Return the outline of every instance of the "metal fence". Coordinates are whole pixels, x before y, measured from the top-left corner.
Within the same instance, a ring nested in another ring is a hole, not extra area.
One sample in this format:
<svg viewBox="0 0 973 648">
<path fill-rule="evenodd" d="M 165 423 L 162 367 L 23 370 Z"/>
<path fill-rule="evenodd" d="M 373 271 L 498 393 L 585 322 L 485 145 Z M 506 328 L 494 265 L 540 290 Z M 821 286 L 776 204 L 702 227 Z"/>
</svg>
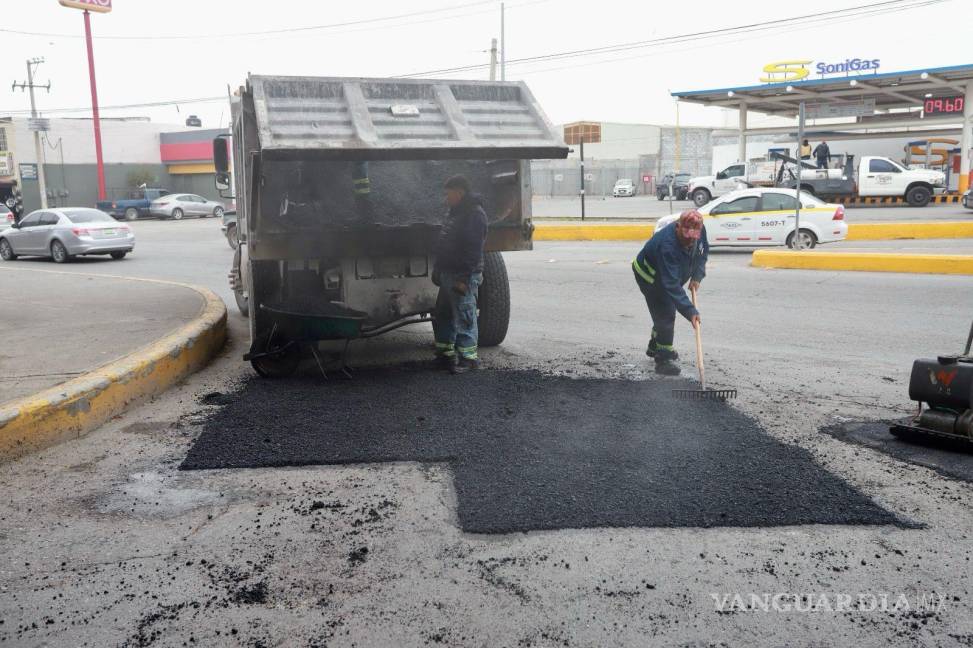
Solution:
<svg viewBox="0 0 973 648">
<path fill-rule="evenodd" d="M 655 178 L 655 169 L 641 170 L 639 160 L 585 160 L 585 193 L 590 196 L 610 196 L 617 180 L 622 179 L 631 179 L 636 185 L 637 193 L 650 193 L 654 191 L 652 184 L 642 182 L 643 174 Z M 534 196 L 575 196 L 579 194 L 581 186 L 580 160 L 576 159 L 566 160 L 534 160 L 531 165 L 531 174 Z"/>
</svg>

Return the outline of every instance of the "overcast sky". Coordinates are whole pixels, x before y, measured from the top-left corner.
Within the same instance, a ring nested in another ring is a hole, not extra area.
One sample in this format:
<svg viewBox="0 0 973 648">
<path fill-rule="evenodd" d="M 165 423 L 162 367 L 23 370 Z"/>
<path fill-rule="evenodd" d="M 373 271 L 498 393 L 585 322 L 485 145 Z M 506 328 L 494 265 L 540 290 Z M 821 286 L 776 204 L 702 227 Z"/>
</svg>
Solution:
<svg viewBox="0 0 973 648">
<path fill-rule="evenodd" d="M 159 123 L 182 123 L 190 113 L 202 117 L 204 127 L 227 125 L 226 101 L 117 109 L 109 106 L 225 96 L 228 83 L 236 88 L 248 73 L 333 76 L 392 76 L 489 62 L 490 39 L 500 34 L 500 1 L 430 0 L 352 2 L 293 0 L 115 0 L 112 14 L 92 14 L 99 97 L 104 116 L 147 116 Z M 670 91 L 757 84 L 764 63 L 791 58 L 833 62 L 851 58 L 881 59 L 881 72 L 973 63 L 973 22 L 968 18 L 969 0 L 926 0 L 923 7 L 729 36 L 699 38 L 605 54 L 508 65 L 507 79 L 525 79 L 553 123 L 587 120 L 674 124 L 677 115 Z M 680 2 L 633 0 L 508 0 L 506 15 L 507 60 L 683 35 L 873 4 L 880 1 L 820 0 L 796 3 L 760 0 L 691 0 Z M 40 109 L 84 108 L 72 116 L 91 114 L 82 12 L 60 6 L 56 0 L 2 0 L 8 7 L 0 31 L 6 61 L 0 86 L 0 117 L 29 108 L 27 94 L 10 90 L 9 82 L 24 80 L 26 58 L 44 56 L 36 81 L 52 83 L 51 92 L 37 94 Z M 683 125 L 725 125 L 723 110 L 683 105 L 679 119 Z M 226 36 L 243 32 L 304 28 L 339 23 L 345 25 L 270 35 Z M 447 78 L 488 78 L 486 69 L 438 75 Z M 7 30 L 53 34 L 26 36 Z"/>
</svg>

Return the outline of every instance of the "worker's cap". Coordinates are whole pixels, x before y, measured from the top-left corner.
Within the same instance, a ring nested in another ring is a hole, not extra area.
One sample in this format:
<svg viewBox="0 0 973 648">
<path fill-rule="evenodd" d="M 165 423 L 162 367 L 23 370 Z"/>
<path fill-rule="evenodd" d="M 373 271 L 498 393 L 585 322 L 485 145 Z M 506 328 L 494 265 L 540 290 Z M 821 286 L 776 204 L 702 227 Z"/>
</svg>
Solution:
<svg viewBox="0 0 973 648">
<path fill-rule="evenodd" d="M 454 175 L 446 180 L 444 184 L 444 189 L 460 190 L 468 194 L 472 192 L 471 183 L 464 175 Z"/>
<path fill-rule="evenodd" d="M 680 215 L 677 224 L 683 236 L 687 238 L 695 240 L 700 238 L 703 225 L 703 217 L 696 209 L 683 211 Z"/>
</svg>

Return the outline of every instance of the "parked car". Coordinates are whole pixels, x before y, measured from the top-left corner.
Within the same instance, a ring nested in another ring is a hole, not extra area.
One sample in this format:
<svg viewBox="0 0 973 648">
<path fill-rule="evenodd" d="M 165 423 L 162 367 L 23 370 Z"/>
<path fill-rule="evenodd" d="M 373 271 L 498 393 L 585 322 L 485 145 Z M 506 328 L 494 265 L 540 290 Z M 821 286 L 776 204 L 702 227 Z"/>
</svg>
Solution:
<svg viewBox="0 0 973 648">
<path fill-rule="evenodd" d="M 235 210 L 228 210 L 223 213 L 222 219 L 221 230 L 224 234 L 229 245 L 232 249 L 236 250 L 239 244 L 237 221 L 237 214 Z"/>
<path fill-rule="evenodd" d="M 632 179 L 620 179 L 616 181 L 613 190 L 613 197 L 631 197 L 635 196 L 636 188 Z"/>
<path fill-rule="evenodd" d="M 665 200 L 669 195 L 670 184 L 672 185 L 673 191 L 673 198 L 677 200 L 687 200 L 689 181 L 692 175 L 688 173 L 678 173 L 674 175 L 670 173 L 664 176 L 656 185 L 656 193 L 658 200 Z"/>
<path fill-rule="evenodd" d="M 211 215 L 221 219 L 226 209 L 221 202 L 210 200 L 194 194 L 170 194 L 152 201 L 150 208 L 150 213 L 155 216 L 179 220 L 186 216 L 196 216 L 202 219 Z"/>
<path fill-rule="evenodd" d="M 15 221 L 15 215 L 6 205 L 0 204 L 0 231 L 1 231 L 13 225 Z"/>
<path fill-rule="evenodd" d="M 150 204 L 154 200 L 170 193 L 167 189 L 142 187 L 129 191 L 126 198 L 96 202 L 96 208 L 118 219 L 123 218 L 129 221 L 133 221 L 150 215 Z"/>
<path fill-rule="evenodd" d="M 795 248 L 794 235 L 797 201 L 796 190 L 783 188 L 752 188 L 728 193 L 697 209 L 703 215 L 709 246 L 731 246 L 748 247 L 785 245 Z M 846 238 L 848 229 L 844 216 L 844 205 L 827 203 L 805 192 L 801 192 L 800 233 L 801 248 L 812 249 L 816 244 L 840 241 Z M 656 231 L 675 221 L 679 215 L 673 214 L 659 219 L 656 225 Z"/>
<path fill-rule="evenodd" d="M 106 212 L 88 208 L 52 208 L 45 210 L 36 210 L 26 216 L 18 223 L 0 233 L 0 257 L 5 261 L 13 261 L 19 256 L 46 256 L 58 263 L 64 263 L 76 256 L 109 254 L 113 259 L 121 259 L 134 249 L 135 237 L 128 225 L 119 223 Z"/>
<path fill-rule="evenodd" d="M 971 200 L 971 191 L 967 190 L 963 195 L 962 202 L 963 206 L 969 209 L 973 209 L 973 200 Z"/>
</svg>

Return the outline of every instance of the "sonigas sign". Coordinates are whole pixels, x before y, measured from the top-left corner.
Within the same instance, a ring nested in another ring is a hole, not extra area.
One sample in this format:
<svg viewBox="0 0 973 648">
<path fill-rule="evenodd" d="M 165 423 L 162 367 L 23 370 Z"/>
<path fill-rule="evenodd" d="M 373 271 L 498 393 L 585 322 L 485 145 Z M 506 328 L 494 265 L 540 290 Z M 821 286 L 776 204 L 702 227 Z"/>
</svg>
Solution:
<svg viewBox="0 0 973 648">
<path fill-rule="evenodd" d="M 111 11 L 112 7 L 112 0 L 58 0 L 62 6 L 96 12 L 106 13 Z"/>
</svg>

